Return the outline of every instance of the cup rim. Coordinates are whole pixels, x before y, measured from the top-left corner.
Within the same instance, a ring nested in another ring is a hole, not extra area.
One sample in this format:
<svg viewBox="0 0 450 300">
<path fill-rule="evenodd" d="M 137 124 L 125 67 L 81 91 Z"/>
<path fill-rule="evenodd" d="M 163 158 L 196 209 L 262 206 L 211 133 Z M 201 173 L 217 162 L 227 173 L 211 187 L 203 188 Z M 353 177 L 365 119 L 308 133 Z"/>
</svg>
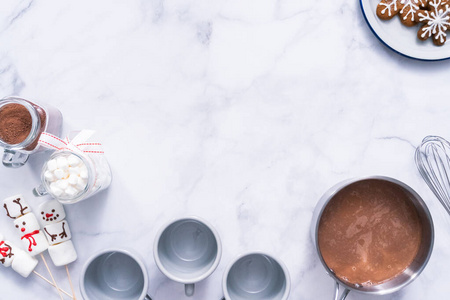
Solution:
<svg viewBox="0 0 450 300">
<path fill-rule="evenodd" d="M 83 299 L 88 300 L 90 299 L 87 294 L 85 288 L 84 281 L 88 267 L 91 265 L 94 260 L 101 256 L 105 254 L 118 252 L 126 255 L 132 258 L 136 262 L 137 262 L 140 267 L 143 274 L 144 280 L 144 286 L 140 295 L 138 299 L 143 299 L 147 295 L 148 291 L 148 272 L 143 260 L 138 253 L 133 250 L 125 248 L 120 248 L 112 247 L 114 248 L 109 248 L 101 250 L 95 253 L 88 258 L 84 264 L 82 270 L 80 274 L 80 279 L 79 283 L 80 285 L 80 289 Z"/>
<path fill-rule="evenodd" d="M 285 276 L 286 282 L 286 287 L 281 300 L 287 300 L 289 296 L 291 287 L 291 283 L 289 271 L 283 261 L 282 261 L 272 254 L 261 250 L 256 250 L 254 251 L 244 252 L 233 259 L 228 265 L 224 272 L 222 280 L 222 289 L 226 300 L 231 300 L 227 287 L 227 281 L 229 273 L 234 264 L 240 259 L 250 255 L 254 255 L 254 254 L 267 256 L 279 264 Z"/>
<path fill-rule="evenodd" d="M 207 221 L 197 216 L 188 216 L 186 217 L 176 218 L 166 223 L 159 229 L 157 233 L 154 241 L 153 252 L 154 259 L 158 268 L 165 276 L 174 281 L 185 284 L 194 284 L 201 281 L 205 279 L 213 273 L 219 264 L 221 259 L 222 253 L 222 246 L 220 238 L 218 233 L 216 229 Z M 159 242 L 163 232 L 171 225 L 175 223 L 184 220 L 193 220 L 202 223 L 211 230 L 216 240 L 217 246 L 217 253 L 214 261 L 210 268 L 206 272 L 199 276 L 195 278 L 187 279 L 180 278 L 170 273 L 164 266 L 161 261 L 159 256 L 158 249 Z"/>
</svg>

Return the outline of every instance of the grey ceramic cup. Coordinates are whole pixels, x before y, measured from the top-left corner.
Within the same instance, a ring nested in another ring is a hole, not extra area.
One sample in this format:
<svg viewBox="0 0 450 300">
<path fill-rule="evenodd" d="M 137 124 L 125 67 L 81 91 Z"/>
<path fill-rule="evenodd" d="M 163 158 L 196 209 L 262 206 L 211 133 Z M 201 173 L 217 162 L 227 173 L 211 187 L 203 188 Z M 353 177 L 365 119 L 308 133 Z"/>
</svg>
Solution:
<svg viewBox="0 0 450 300">
<path fill-rule="evenodd" d="M 148 275 L 144 264 L 141 258 L 130 250 L 120 249 L 107 249 L 96 254 L 87 260 L 82 270 L 80 280 L 80 288 L 82 296 L 86 300 L 152 300 L 147 294 L 148 284 Z"/>
<path fill-rule="evenodd" d="M 156 237 L 154 245 L 154 257 L 156 264 L 162 273 L 172 280 L 185 284 L 185 292 L 186 296 L 193 296 L 196 283 L 206 278 L 213 273 L 219 264 L 222 252 L 221 242 L 218 234 L 214 228 L 204 220 L 197 217 L 186 217 L 171 222 L 161 228 Z"/>
<path fill-rule="evenodd" d="M 223 300 L 287 300 L 290 293 L 290 277 L 287 268 L 283 263 L 272 256 L 263 252 L 251 252 L 238 257 L 233 261 L 229 265 L 225 271 L 222 284 L 224 296 Z"/>
</svg>

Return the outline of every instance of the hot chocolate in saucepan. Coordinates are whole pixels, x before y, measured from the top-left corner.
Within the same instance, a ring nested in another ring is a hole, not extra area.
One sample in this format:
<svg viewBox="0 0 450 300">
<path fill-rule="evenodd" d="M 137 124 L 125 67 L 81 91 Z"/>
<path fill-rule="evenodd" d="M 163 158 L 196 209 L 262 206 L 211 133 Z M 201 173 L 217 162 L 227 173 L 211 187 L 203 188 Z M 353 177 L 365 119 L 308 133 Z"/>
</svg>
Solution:
<svg viewBox="0 0 450 300">
<path fill-rule="evenodd" d="M 326 206 L 320 219 L 318 230 L 318 241 L 321 255 L 327 266 L 343 281 L 358 286 L 364 286 L 377 285 L 392 279 L 400 274 L 412 263 L 418 252 L 422 238 L 422 225 L 417 210 L 410 200 L 404 190 L 391 182 L 376 180 L 366 180 L 353 183 L 344 188 L 335 195 Z"/>
</svg>

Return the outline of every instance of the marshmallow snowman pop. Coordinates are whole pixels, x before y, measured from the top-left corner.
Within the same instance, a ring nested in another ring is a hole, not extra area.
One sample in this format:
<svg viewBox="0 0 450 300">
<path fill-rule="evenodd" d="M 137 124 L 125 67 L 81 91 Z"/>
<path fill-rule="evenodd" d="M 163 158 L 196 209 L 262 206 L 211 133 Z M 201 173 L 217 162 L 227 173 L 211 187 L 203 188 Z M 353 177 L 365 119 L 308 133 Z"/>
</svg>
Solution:
<svg viewBox="0 0 450 300">
<path fill-rule="evenodd" d="M 71 239 L 71 232 L 67 220 L 65 220 L 66 215 L 62 204 L 55 200 L 50 200 L 43 203 L 39 206 L 40 216 L 40 221 L 44 229 L 45 235 L 49 243 L 48 252 L 55 266 L 65 266 L 73 297 L 76 300 L 76 297 L 70 275 L 68 265 L 77 259 L 77 254 Z"/>
<path fill-rule="evenodd" d="M 23 243 L 31 256 L 40 255 L 58 293 L 61 299 L 63 300 L 63 297 L 58 286 L 42 253 L 43 252 L 48 249 L 49 245 L 45 236 L 40 230 L 40 226 L 34 214 L 32 213 L 30 208 L 24 200 L 22 195 L 17 195 L 4 199 L 4 206 L 7 216 L 14 219 L 14 226 L 19 232 Z"/>
<path fill-rule="evenodd" d="M 5 267 L 11 267 L 15 271 L 22 276 L 26 278 L 32 273 L 33 273 L 51 285 L 55 287 L 50 281 L 40 274 L 34 270 L 38 263 L 38 261 L 27 253 L 10 242 L 4 239 L 4 237 L 0 232 L 0 263 Z M 72 298 L 74 298 L 64 290 L 60 289 L 61 292 Z"/>
</svg>

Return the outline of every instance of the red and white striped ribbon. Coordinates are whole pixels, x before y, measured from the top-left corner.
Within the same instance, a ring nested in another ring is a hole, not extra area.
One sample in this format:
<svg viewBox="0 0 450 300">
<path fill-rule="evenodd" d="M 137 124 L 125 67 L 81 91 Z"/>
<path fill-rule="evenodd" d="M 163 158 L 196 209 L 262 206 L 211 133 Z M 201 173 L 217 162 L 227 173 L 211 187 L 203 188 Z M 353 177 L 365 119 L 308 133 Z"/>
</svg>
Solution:
<svg viewBox="0 0 450 300">
<path fill-rule="evenodd" d="M 41 146 L 52 149 L 57 150 L 65 150 L 65 149 L 74 151 L 75 150 L 81 151 L 87 153 L 103 154 L 104 152 L 101 143 L 89 142 L 88 143 L 88 139 L 93 135 L 95 131 L 89 130 L 81 130 L 72 140 L 67 136 L 64 140 L 51 134 L 46 132 L 43 132 L 40 137 L 38 142 Z"/>
</svg>

